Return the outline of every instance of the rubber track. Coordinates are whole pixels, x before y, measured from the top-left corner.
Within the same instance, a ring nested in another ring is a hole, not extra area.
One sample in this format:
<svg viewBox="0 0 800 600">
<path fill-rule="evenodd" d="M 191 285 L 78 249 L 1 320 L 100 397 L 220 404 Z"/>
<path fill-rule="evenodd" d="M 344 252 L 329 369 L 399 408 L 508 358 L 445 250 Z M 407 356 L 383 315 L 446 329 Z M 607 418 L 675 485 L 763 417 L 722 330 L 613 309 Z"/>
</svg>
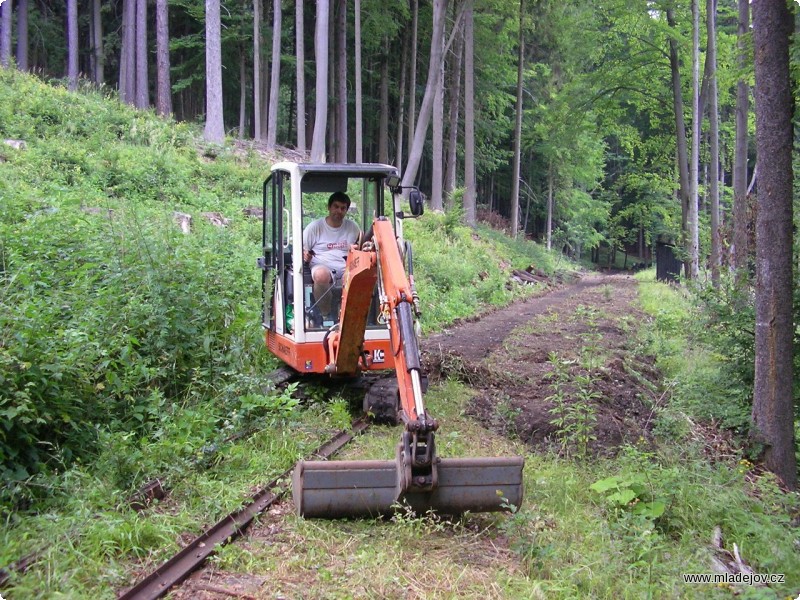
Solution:
<svg viewBox="0 0 800 600">
<path fill-rule="evenodd" d="M 243 507 L 225 517 L 194 540 L 174 556 L 125 593 L 119 596 L 119 600 L 142 600 L 158 598 L 167 593 L 171 587 L 181 582 L 187 577 L 221 546 L 239 536 L 254 518 L 274 504 L 288 489 L 293 466 L 255 493 Z M 317 449 L 310 457 L 326 459 L 330 457 L 370 426 L 370 422 L 365 416 L 353 421 L 350 431 L 343 430 Z"/>
</svg>

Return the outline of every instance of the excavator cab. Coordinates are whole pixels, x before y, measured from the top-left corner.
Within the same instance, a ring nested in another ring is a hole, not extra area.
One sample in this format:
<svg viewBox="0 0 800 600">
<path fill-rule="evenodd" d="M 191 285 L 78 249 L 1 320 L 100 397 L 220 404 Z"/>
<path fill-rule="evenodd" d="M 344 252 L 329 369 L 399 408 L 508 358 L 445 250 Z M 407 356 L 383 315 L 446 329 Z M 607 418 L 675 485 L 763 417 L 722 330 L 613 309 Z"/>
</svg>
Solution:
<svg viewBox="0 0 800 600">
<path fill-rule="evenodd" d="M 375 218 L 388 216 L 398 237 L 402 240 L 402 211 L 394 204 L 399 201 L 388 184 L 399 185 L 399 177 L 395 167 L 381 164 L 306 164 L 284 162 L 274 165 L 263 187 L 263 254 L 259 259 L 262 275 L 262 325 L 265 329 L 268 348 L 298 372 L 324 373 L 330 359 L 319 352 L 328 333 L 339 324 L 344 273 L 334 273 L 334 284 L 323 294 L 329 297 L 315 297 L 308 264 L 303 262 L 303 231 L 312 221 L 327 215 L 327 202 L 332 193 L 339 191 L 347 193 L 351 200 L 347 218 L 355 222 L 364 236 L 368 234 Z M 389 348 L 389 333 L 379 311 L 378 285 L 374 285 L 368 293 L 369 306 L 365 333 L 363 366 L 370 370 L 393 369 Z M 416 206 L 412 207 L 412 213 L 421 213 L 422 205 L 418 195 L 414 195 Z"/>
<path fill-rule="evenodd" d="M 440 424 L 426 411 L 424 399 L 425 385 L 417 336 L 421 304 L 414 283 L 410 247 L 402 241 L 402 219 L 407 216 L 399 207 L 402 196 L 399 177 L 394 167 L 380 164 L 304 164 L 285 162 L 276 164 L 264 185 L 263 253 L 258 262 L 262 270 L 263 305 L 262 318 L 267 348 L 299 373 L 325 373 L 333 377 L 351 377 L 368 370 L 393 370 L 390 386 L 374 385 L 365 397 L 364 411 L 392 423 L 402 423 L 403 429 L 394 460 L 342 461 L 299 461 L 293 472 L 293 497 L 298 514 L 305 516 L 330 518 L 387 514 L 404 504 L 421 513 L 430 510 L 451 514 L 503 510 L 521 503 L 523 457 L 439 458 L 436 453 L 435 434 Z M 361 228 L 360 239 L 347 250 L 341 284 L 336 282 L 316 298 L 307 265 L 303 265 L 303 229 L 314 219 L 327 215 L 327 201 L 334 192 L 346 192 L 351 199 L 350 216 Z M 422 214 L 423 204 L 420 192 L 414 189 L 407 194 L 412 217 Z M 325 295 L 325 311 L 319 310 Z"/>
</svg>

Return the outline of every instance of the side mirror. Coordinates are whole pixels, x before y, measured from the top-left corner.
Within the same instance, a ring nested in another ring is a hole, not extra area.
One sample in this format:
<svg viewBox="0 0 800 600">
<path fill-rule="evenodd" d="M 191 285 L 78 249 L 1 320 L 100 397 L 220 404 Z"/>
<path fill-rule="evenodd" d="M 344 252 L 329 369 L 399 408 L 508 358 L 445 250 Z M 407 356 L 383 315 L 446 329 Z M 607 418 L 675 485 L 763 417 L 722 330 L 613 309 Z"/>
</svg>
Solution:
<svg viewBox="0 0 800 600">
<path fill-rule="evenodd" d="M 412 189 L 409 194 L 409 201 L 411 214 L 415 217 L 418 217 L 422 215 L 424 211 L 424 202 L 422 193 L 416 189 Z"/>
</svg>

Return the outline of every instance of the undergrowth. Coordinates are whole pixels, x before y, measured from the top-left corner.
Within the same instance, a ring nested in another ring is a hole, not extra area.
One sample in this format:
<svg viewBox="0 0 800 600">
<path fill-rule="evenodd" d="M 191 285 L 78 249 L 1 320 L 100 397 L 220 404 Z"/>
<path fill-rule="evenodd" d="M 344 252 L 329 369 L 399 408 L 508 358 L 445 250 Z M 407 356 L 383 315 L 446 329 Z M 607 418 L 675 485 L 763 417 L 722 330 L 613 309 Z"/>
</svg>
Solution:
<svg viewBox="0 0 800 600">
<path fill-rule="evenodd" d="M 638 274 L 641 307 L 653 317 L 644 334 L 645 342 L 657 358 L 657 365 L 668 380 L 675 382 L 671 400 L 672 406 L 698 419 L 716 422 L 722 427 L 746 433 L 749 421 L 750 395 L 732 354 L 719 344 L 712 344 L 708 332 L 703 326 L 707 317 L 687 290 L 654 282 L 653 270 Z"/>
<path fill-rule="evenodd" d="M 462 224 L 463 213 L 455 208 L 446 214 L 429 212 L 420 220 L 407 220 L 404 225 L 404 233 L 413 241 L 414 255 L 414 274 L 420 297 L 424 299 L 423 326 L 426 332 L 434 331 L 457 319 L 474 315 L 489 305 L 504 305 L 529 293 L 532 288 L 509 282 L 509 273 L 512 268 L 523 269 L 532 264 L 545 271 L 553 273 L 553 257 L 534 243 L 522 241 L 516 242 L 485 226 L 474 229 Z"/>
</svg>

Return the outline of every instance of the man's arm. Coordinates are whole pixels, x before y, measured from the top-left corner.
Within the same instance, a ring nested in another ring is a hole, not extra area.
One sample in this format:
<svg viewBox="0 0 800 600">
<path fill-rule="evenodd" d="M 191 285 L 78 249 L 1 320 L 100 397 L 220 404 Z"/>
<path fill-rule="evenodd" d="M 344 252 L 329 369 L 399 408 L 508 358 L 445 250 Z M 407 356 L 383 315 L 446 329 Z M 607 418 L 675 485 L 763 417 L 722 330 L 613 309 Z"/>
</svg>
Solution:
<svg viewBox="0 0 800 600">
<path fill-rule="evenodd" d="M 312 249 L 315 241 L 312 231 L 316 222 L 312 221 L 309 225 L 307 225 L 303 232 L 303 262 L 310 262 L 311 258 L 313 255 Z"/>
<path fill-rule="evenodd" d="M 360 244 L 362 235 L 361 229 L 359 225 L 353 220 L 348 220 L 353 225 L 352 229 L 354 237 L 352 243 L 356 244 Z"/>
</svg>

